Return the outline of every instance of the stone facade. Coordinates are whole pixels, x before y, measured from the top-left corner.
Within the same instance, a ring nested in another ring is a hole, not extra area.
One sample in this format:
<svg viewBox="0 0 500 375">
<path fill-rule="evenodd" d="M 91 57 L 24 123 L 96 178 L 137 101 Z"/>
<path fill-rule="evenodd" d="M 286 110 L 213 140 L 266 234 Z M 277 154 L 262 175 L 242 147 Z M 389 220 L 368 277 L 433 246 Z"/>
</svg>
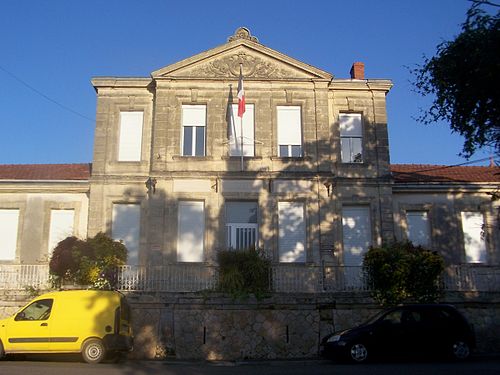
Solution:
<svg viewBox="0 0 500 375">
<path fill-rule="evenodd" d="M 236 302 L 222 296 L 197 294 L 197 289 L 185 294 L 151 292 L 129 296 L 132 302 L 136 345 L 133 355 L 139 358 L 163 358 L 171 356 L 184 359 L 311 358 L 317 355 L 320 338 L 335 329 L 342 329 L 360 323 L 379 309 L 364 293 L 329 293 L 321 283 L 325 264 L 332 269 L 346 265 L 347 224 L 342 221 L 345 208 L 364 207 L 369 217 L 364 231 L 369 238 L 360 250 L 395 239 L 408 239 L 408 211 L 426 212 L 430 222 L 430 248 L 443 254 L 448 266 L 467 262 L 461 215 L 463 211 L 480 212 L 484 219 L 483 236 L 487 258 L 478 268 L 496 267 L 497 277 L 500 260 L 499 202 L 491 202 L 491 194 L 499 186 L 498 169 L 493 167 L 477 179 L 461 176 L 444 175 L 448 169 L 429 175 L 425 167 L 399 170 L 390 165 L 386 101 L 393 82 L 383 79 L 365 79 L 362 67 L 358 62 L 350 79 L 342 79 L 264 46 L 244 28 L 240 28 L 225 44 L 155 71 L 145 78 L 97 77 L 92 80 L 97 96 L 96 124 L 92 170 L 80 182 L 68 177 L 27 178 L 23 176 L 5 177 L 0 167 L 0 210 L 19 209 L 19 230 L 15 258 L 0 262 L 0 266 L 46 264 L 49 252 L 48 243 L 51 209 L 75 210 L 74 234 L 79 237 L 92 236 L 101 231 L 113 236 L 115 222 L 131 223 L 130 214 L 118 215 L 115 205 L 136 206 L 138 215 L 129 232 L 114 236 L 124 241 L 134 240 L 133 265 L 178 267 L 182 275 L 184 263 L 180 249 L 181 211 L 185 202 L 202 203 L 201 220 L 194 225 L 191 240 L 201 244 L 202 254 L 193 263 L 201 268 L 213 270 L 219 250 L 228 248 L 228 205 L 232 202 L 253 202 L 256 206 L 257 246 L 265 250 L 276 268 L 282 267 L 289 276 L 310 283 L 295 290 L 284 289 L 263 301 L 250 300 Z M 490 294 L 446 298 L 458 306 L 475 326 L 481 352 L 499 350 L 498 339 L 491 334 L 499 328 L 497 289 Z M 246 104 L 253 106 L 253 156 L 231 156 L 232 106 L 238 103 L 237 94 L 240 69 L 244 80 Z M 301 259 L 292 265 L 280 258 L 280 225 L 279 210 L 281 202 L 301 204 L 303 216 L 295 221 L 304 228 Z M 292 157 L 280 155 L 277 108 L 282 106 L 300 108 L 301 155 Z M 183 106 L 204 105 L 204 153 L 198 156 L 186 156 L 183 150 Z M 362 162 L 345 162 L 342 158 L 340 118 L 344 114 L 360 114 Z M 121 160 L 122 115 L 129 112 L 141 114 L 140 134 L 136 134 L 138 157 L 134 160 Z M 11 315 L 26 300 L 1 285 L 0 315 Z"/>
</svg>

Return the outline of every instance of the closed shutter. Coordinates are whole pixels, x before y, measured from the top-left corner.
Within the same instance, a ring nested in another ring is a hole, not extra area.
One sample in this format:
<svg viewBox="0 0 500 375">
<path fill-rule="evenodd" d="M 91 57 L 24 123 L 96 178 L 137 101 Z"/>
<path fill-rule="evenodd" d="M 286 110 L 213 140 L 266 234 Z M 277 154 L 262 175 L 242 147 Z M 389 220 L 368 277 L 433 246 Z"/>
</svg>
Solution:
<svg viewBox="0 0 500 375">
<path fill-rule="evenodd" d="M 301 107 L 297 106 L 277 106 L 278 140 L 278 146 L 293 145 L 300 146 L 302 143 L 301 120 Z M 280 156 L 291 156 L 291 154 L 283 155 L 280 152 Z"/>
<path fill-rule="evenodd" d="M 183 112 L 182 125 L 185 126 L 205 126 L 206 120 L 206 105 L 183 105 L 182 108 Z"/>
<path fill-rule="evenodd" d="M 192 202 L 185 201 L 179 202 L 178 215 L 178 229 L 177 252 L 177 261 L 182 262 L 203 262 L 204 242 L 204 224 L 205 220 L 204 215 L 204 202 Z"/>
<path fill-rule="evenodd" d="M 430 233 L 428 215 L 427 211 L 407 211 L 406 215 L 407 221 L 407 232 L 408 240 L 412 242 L 415 245 L 419 245 L 425 247 L 430 246 Z"/>
<path fill-rule="evenodd" d="M 50 223 L 50 228 L 48 250 L 49 256 L 60 241 L 61 241 L 68 237 L 73 235 L 74 223 L 74 210 L 68 210 L 55 209 L 51 210 Z"/>
<path fill-rule="evenodd" d="M 357 113 L 344 113 L 339 115 L 340 129 L 340 133 L 341 137 L 362 137 L 362 129 L 361 114 Z"/>
<path fill-rule="evenodd" d="M 254 106 L 248 103 L 245 107 L 245 112 L 242 119 L 243 123 L 241 127 L 240 121 L 240 117 L 237 116 L 238 112 L 238 105 L 235 103 L 232 107 L 232 113 L 230 123 L 230 156 L 241 156 L 241 128 L 243 128 L 243 155 L 251 157 L 254 156 L 254 146 L 255 142 L 254 137 Z"/>
<path fill-rule="evenodd" d="M 120 129 L 119 140 L 118 161 L 141 161 L 142 140 L 143 122 L 143 112 L 120 112 Z"/>
<path fill-rule="evenodd" d="M 140 220 L 141 208 L 139 204 L 113 204 L 112 231 L 112 235 L 113 239 L 122 241 L 126 247 L 128 252 L 128 256 L 127 263 L 130 265 L 137 265 L 139 261 L 140 225 Z"/>
<path fill-rule="evenodd" d="M 484 219 L 483 214 L 479 212 L 461 212 L 462 225 L 463 231 L 466 260 L 469 263 L 486 263 L 487 259 L 486 250 L 486 244 L 482 234 L 483 233 Z"/>
<path fill-rule="evenodd" d="M 362 264 L 364 255 L 371 245 L 372 240 L 370 214 L 369 207 L 344 206 L 342 220 L 343 228 L 343 242 L 344 264 L 346 266 L 361 266 Z"/>
<path fill-rule="evenodd" d="M 206 115 L 206 105 L 182 105 L 182 138 L 181 142 L 182 146 L 182 156 L 205 156 L 205 137 Z"/>
<path fill-rule="evenodd" d="M 302 203 L 286 202 L 279 202 L 278 205 L 279 231 L 279 256 L 280 262 L 305 262 L 306 260 L 305 246 L 306 238 L 306 230 L 304 216 L 304 206 Z"/>
<path fill-rule="evenodd" d="M 19 213 L 19 209 L 0 209 L 0 260 L 14 260 L 16 256 L 17 242 L 18 231 Z"/>
</svg>

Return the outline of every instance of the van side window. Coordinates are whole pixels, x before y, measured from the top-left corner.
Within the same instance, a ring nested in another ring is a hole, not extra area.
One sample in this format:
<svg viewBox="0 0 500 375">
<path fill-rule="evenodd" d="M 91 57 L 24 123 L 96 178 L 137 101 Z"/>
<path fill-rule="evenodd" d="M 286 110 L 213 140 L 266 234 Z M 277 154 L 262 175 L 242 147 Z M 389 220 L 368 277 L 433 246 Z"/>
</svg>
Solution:
<svg viewBox="0 0 500 375">
<path fill-rule="evenodd" d="M 35 320 L 47 320 L 50 316 L 51 311 L 53 303 L 53 299 L 41 299 L 43 300 L 38 300 L 32 303 L 16 315 L 15 319 L 16 321 Z"/>
</svg>

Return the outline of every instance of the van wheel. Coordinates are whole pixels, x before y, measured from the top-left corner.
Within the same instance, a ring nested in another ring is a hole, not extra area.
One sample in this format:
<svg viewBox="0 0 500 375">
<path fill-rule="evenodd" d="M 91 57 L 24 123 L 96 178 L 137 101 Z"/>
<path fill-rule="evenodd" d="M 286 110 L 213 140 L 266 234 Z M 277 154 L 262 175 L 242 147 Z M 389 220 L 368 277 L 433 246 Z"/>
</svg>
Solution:
<svg viewBox="0 0 500 375">
<path fill-rule="evenodd" d="M 99 363 L 105 358 L 106 354 L 106 350 L 101 340 L 97 339 L 90 339 L 85 342 L 83 346 L 82 352 L 82 356 L 85 361 L 90 364 Z"/>
<path fill-rule="evenodd" d="M 5 357 L 5 353 L 2 342 L 0 339 L 0 359 L 2 359 Z"/>
</svg>

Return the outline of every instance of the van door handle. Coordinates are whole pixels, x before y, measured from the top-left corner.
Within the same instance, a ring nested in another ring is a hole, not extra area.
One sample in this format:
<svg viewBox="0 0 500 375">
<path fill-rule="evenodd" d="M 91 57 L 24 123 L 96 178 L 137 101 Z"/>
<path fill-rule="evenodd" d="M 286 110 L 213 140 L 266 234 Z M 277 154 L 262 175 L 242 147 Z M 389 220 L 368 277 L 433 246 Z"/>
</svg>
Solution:
<svg viewBox="0 0 500 375">
<path fill-rule="evenodd" d="M 46 323 L 41 323 L 40 327 L 41 326 L 48 326 L 48 324 Z"/>
</svg>

